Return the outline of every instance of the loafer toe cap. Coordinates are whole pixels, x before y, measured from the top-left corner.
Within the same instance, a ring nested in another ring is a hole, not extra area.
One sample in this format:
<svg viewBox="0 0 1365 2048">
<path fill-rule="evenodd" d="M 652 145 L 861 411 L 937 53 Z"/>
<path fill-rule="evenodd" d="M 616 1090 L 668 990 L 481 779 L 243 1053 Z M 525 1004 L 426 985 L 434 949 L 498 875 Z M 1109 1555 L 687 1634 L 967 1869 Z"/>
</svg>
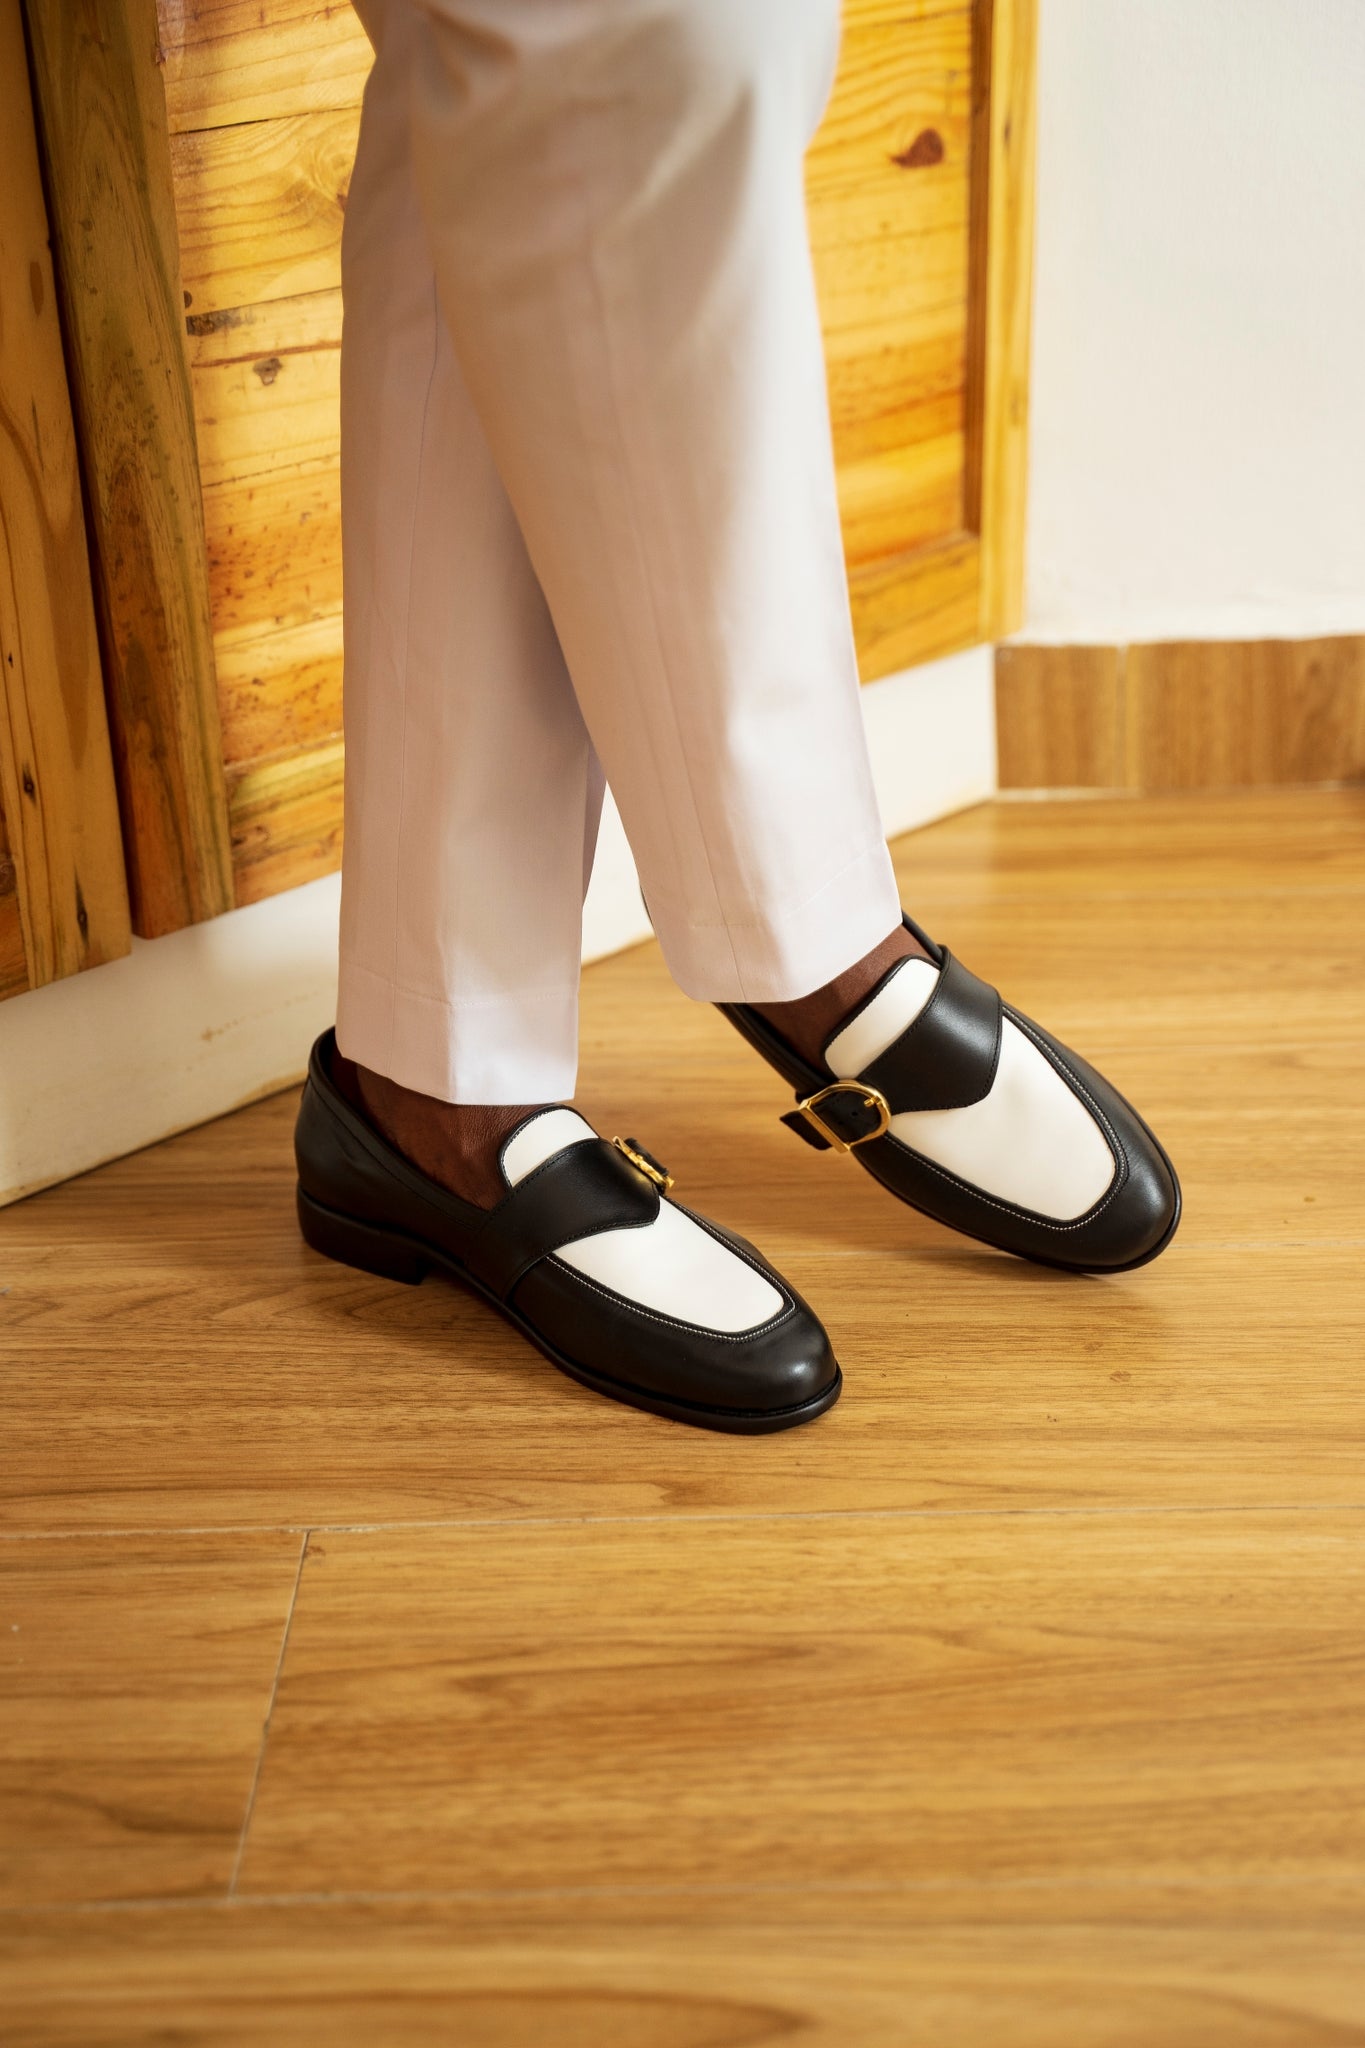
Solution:
<svg viewBox="0 0 1365 2048">
<path fill-rule="evenodd" d="M 807 1305 L 788 1288 L 781 1312 L 751 1331 L 722 1332 L 660 1316 L 591 1288 L 558 1261 L 548 1259 L 528 1273 L 516 1292 L 515 1305 L 572 1365 L 651 1396 L 695 1408 L 753 1417 L 780 1416 L 831 1404 L 841 1384 L 839 1368 L 822 1325 Z"/>
<path fill-rule="evenodd" d="M 752 1347 L 742 1352 L 735 1375 L 736 1406 L 778 1412 L 816 1401 L 839 1381 L 840 1370 L 824 1327 L 803 1304 L 798 1303 L 793 1312 L 772 1326 L 768 1334 L 757 1332 Z"/>
<path fill-rule="evenodd" d="M 1119 1269 L 1140 1265 L 1160 1252 L 1173 1234 L 1181 1213 L 1181 1186 L 1160 1146 L 1144 1126 L 1124 1132 L 1128 1170 L 1122 1186 L 1109 1205 L 1096 1236 L 1094 1265 Z"/>
</svg>

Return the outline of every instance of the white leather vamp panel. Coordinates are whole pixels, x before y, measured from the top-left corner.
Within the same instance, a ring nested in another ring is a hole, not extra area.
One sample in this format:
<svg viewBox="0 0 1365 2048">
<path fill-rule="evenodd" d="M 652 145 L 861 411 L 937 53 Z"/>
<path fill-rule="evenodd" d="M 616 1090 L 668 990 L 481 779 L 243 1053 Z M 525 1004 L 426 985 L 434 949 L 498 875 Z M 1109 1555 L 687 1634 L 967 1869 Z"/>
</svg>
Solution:
<svg viewBox="0 0 1365 2048">
<path fill-rule="evenodd" d="M 1103 1132 L 1086 1107 L 1027 1036 L 1007 1016 L 1003 1025 L 1000 1058 L 992 1090 L 982 1102 L 955 1109 L 899 1113 L 892 1118 L 891 1134 L 907 1146 L 995 1198 L 1061 1222 L 1084 1214 L 1105 1194 L 1115 1175 L 1115 1162 Z M 925 1006 L 939 971 L 924 961 L 910 961 L 895 973 L 869 1005 L 830 1044 L 825 1058 L 839 1077 L 853 1077 L 887 1048 Z"/>
<path fill-rule="evenodd" d="M 589 1279 L 655 1314 L 735 1336 L 769 1321 L 783 1307 L 783 1297 L 764 1276 L 703 1229 L 691 1217 L 664 1198 L 654 1221 L 642 1226 L 604 1231 L 563 1247 L 554 1255 Z M 509 1141 L 502 1155 L 503 1172 L 512 1186 L 564 1147 L 597 1136 L 585 1119 L 568 1108 L 554 1108 L 524 1124 Z"/>
</svg>

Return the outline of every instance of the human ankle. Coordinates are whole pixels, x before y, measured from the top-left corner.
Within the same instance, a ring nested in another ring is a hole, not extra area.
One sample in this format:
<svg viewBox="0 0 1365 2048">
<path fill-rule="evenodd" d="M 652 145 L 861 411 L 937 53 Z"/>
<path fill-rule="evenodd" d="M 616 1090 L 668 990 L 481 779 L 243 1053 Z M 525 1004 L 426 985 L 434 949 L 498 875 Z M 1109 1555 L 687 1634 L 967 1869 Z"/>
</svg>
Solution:
<svg viewBox="0 0 1365 2048">
<path fill-rule="evenodd" d="M 752 1005 L 796 1050 L 813 1063 L 820 1063 L 825 1043 L 848 1013 L 867 996 L 899 961 L 910 958 L 931 958 L 927 950 L 908 929 L 899 924 L 887 937 L 847 969 L 806 996 L 788 1001 Z"/>
<path fill-rule="evenodd" d="M 399 1152 L 429 1178 L 467 1202 L 489 1209 L 508 1192 L 499 1165 L 500 1150 L 510 1132 L 532 1111 L 549 1105 L 532 1103 L 521 1105 L 454 1104 L 422 1094 L 338 1054 L 333 1059 L 333 1078 L 341 1093 Z"/>
</svg>

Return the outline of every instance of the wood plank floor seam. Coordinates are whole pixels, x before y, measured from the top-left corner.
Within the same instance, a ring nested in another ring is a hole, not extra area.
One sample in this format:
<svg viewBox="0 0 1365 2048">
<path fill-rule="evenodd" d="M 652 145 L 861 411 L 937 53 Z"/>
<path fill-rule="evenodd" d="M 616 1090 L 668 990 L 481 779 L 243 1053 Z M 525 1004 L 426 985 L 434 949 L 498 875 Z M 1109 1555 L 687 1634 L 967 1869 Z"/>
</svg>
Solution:
<svg viewBox="0 0 1365 2048">
<path fill-rule="evenodd" d="M 519 1515 L 379 1520 L 302 1525 L 253 1522 L 215 1525 L 148 1525 L 130 1528 L 49 1530 L 0 1534 L 0 1544 L 120 1541 L 191 1537 L 297 1534 L 305 1538 L 487 1528 L 492 1531 L 546 1527 L 643 1526 L 667 1523 L 689 1526 L 716 1523 L 793 1523 L 859 1520 L 889 1522 L 924 1520 L 1083 1518 L 1091 1521 L 1154 1516 L 1238 1516 L 1254 1514 L 1322 1515 L 1365 1512 L 1364 1498 L 1327 1501 L 1166 1502 L 983 1507 L 846 1508 L 737 1511 L 676 1510 L 644 1515 L 577 1513 L 563 1516 Z"/>
<path fill-rule="evenodd" d="M 1356 778 L 1333 778 L 1289 785 L 1236 783 L 1201 785 L 1196 793 L 1201 800 L 1234 806 L 1243 802 L 1252 803 L 1268 794 L 1292 794 L 1306 798 L 1337 794 L 1356 796 L 1362 787 Z M 1052 787 L 1002 788 L 989 801 L 1000 806 L 1016 807 L 1085 804 L 1096 800 L 1095 786 L 1067 785 Z M 1103 802 L 1149 806 L 1187 803 L 1194 792 L 1189 787 L 1152 790 L 1130 789 L 1122 786 L 1103 789 Z"/>
<path fill-rule="evenodd" d="M 1196 903 L 1244 897 L 1312 901 L 1337 897 L 1353 900 L 1365 893 L 1365 883 L 1286 884 L 1278 886 L 1259 881 L 1239 887 L 1235 885 L 1192 889 L 1161 887 L 1102 890 L 1066 889 L 1061 900 L 1078 908 L 1088 904 L 1108 904 L 1117 902 L 1164 903 Z M 1052 892 L 991 887 L 990 896 L 992 903 L 1041 907 L 1059 900 Z M 933 904 L 950 909 L 966 908 L 982 901 L 979 893 L 937 887 L 932 890 Z"/>
<path fill-rule="evenodd" d="M 309 1542 L 309 1531 L 303 1531 L 297 1567 L 281 1634 L 281 1640 L 262 1726 L 259 1746 L 227 1890 L 229 1898 L 235 1893 L 257 1797 L 274 1713 Z"/>
<path fill-rule="evenodd" d="M 430 1888 L 239 1892 L 210 1895 L 83 1900 L 78 1898 L 45 1900 L 40 1906 L 0 1903 L 0 1924 L 48 1914 L 123 1915 L 217 1912 L 232 1914 L 321 1907 L 580 1902 L 615 1899 L 648 1901 L 798 1898 L 826 1895 L 853 1898 L 891 1898 L 923 1896 L 1075 1895 L 1073 1877 L 987 1876 L 970 1879 L 849 1880 L 825 1877 L 792 1883 L 644 1884 Z M 1217 1896 L 1223 1880 L 1124 1868 L 1107 1873 L 1105 1882 L 1128 1890 Z M 1254 1873 L 1238 1874 L 1238 1889 L 1270 1896 L 1320 1890 L 1323 1881 L 1317 1873 L 1289 1872 L 1273 1875 Z M 1086 1924 L 1075 1914 L 1067 1917 L 1075 1924 Z M 1105 1916 L 1107 1925 L 1123 1924 Z"/>
<path fill-rule="evenodd" d="M 1161 1133 L 1185 1181 L 1186 1219 L 1169 1258 L 1107 1284 L 1019 1266 L 897 1207 L 849 1162 L 818 1161 L 776 1127 L 787 1093 L 708 1008 L 683 1000 L 650 942 L 584 975 L 580 1106 L 596 1124 L 628 1113 L 700 1208 L 761 1245 L 826 1320 L 849 1385 L 818 1428 L 742 1445 L 634 1415 L 564 1382 L 458 1288 L 402 1288 L 317 1258 L 293 1229 L 293 1088 L 0 1215 L 0 1320 L 6 1435 L 0 1562 L 0 1920 L 9 2031 L 31 2048 L 138 2048 L 153 2037 L 215 2048 L 565 2042 L 565 2048 L 771 2048 L 798 2036 L 815 2048 L 1365 2048 L 1365 1916 L 1365 1258 L 1365 982 L 1357 912 L 1365 889 L 1365 792 L 979 806 L 893 847 L 905 903 L 956 952 L 1113 1077 Z M 1294 975 L 1270 975 L 1265 946 L 1293 931 Z"/>
</svg>

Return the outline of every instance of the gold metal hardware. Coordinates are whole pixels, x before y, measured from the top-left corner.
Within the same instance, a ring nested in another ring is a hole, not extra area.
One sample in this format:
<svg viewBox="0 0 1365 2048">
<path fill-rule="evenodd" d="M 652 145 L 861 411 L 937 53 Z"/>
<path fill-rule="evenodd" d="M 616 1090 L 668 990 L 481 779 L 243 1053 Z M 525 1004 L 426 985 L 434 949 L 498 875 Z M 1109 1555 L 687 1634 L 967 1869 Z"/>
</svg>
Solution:
<svg viewBox="0 0 1365 2048">
<path fill-rule="evenodd" d="M 887 1100 L 881 1092 L 858 1081 L 849 1079 L 836 1081 L 797 1103 L 797 1107 L 830 1146 L 840 1152 L 850 1152 L 857 1146 L 883 1136 L 891 1126 L 891 1112 Z M 840 1093 L 855 1093 L 869 1107 L 876 1110 L 879 1120 L 876 1128 L 853 1139 L 845 1139 L 819 1116 L 818 1106 L 830 1096 Z"/>
<path fill-rule="evenodd" d="M 610 1141 L 633 1165 L 665 1194 L 674 1186 L 674 1177 L 655 1163 L 627 1140 L 615 1135 Z"/>
</svg>

